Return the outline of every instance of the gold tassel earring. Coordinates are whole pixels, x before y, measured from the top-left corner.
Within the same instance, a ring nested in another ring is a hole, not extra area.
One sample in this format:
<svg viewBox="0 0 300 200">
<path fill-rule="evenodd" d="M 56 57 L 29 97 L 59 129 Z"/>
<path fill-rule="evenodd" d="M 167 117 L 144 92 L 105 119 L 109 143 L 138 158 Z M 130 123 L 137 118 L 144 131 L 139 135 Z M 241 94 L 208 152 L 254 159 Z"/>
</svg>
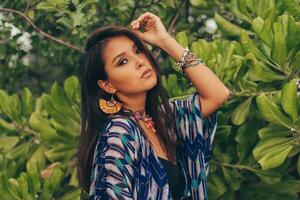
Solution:
<svg viewBox="0 0 300 200">
<path fill-rule="evenodd" d="M 120 111 L 121 107 L 122 107 L 121 103 L 117 102 L 114 98 L 113 94 L 112 93 L 111 99 L 108 101 L 104 99 L 100 98 L 99 101 L 99 106 L 102 111 L 107 114 L 114 114 Z"/>
</svg>

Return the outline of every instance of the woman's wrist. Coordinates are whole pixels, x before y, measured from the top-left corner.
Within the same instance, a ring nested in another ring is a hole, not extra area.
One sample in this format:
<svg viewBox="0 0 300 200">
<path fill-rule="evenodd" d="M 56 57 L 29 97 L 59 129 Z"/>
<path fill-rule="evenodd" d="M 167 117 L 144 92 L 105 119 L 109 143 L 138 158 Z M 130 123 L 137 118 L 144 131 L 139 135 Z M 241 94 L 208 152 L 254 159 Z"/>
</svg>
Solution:
<svg viewBox="0 0 300 200">
<path fill-rule="evenodd" d="M 168 41 L 172 39 L 171 35 L 170 35 L 167 33 L 165 34 L 161 36 L 160 36 L 158 41 L 157 46 L 162 49 L 165 48 L 165 44 L 166 45 Z"/>
<path fill-rule="evenodd" d="M 185 48 L 180 44 L 172 37 L 170 35 L 166 37 L 165 37 L 163 41 L 161 43 L 159 47 L 175 60 L 177 63 L 180 60 L 184 52 Z"/>
</svg>

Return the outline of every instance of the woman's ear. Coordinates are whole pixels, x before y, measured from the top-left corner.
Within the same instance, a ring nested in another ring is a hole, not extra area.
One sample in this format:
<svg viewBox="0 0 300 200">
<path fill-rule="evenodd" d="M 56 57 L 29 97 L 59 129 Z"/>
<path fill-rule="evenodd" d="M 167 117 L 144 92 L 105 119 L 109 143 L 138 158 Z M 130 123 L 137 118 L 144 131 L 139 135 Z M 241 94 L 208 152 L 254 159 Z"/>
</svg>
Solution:
<svg viewBox="0 0 300 200">
<path fill-rule="evenodd" d="M 112 94 L 113 94 L 117 91 L 116 90 L 108 81 L 98 80 L 97 85 L 98 83 L 98 86 L 106 92 Z"/>
</svg>

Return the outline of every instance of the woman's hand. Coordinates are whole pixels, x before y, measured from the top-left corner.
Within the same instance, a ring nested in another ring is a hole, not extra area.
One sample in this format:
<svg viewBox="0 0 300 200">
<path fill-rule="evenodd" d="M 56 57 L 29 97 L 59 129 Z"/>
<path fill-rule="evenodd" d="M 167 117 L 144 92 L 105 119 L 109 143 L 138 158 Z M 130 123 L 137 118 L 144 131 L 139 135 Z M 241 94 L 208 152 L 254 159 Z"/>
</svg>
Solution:
<svg viewBox="0 0 300 200">
<path fill-rule="evenodd" d="M 146 12 L 138 17 L 137 19 L 132 21 L 131 26 L 132 30 L 143 40 L 153 45 L 160 47 L 163 43 L 164 41 L 170 37 L 159 17 L 150 12 Z M 142 27 L 144 30 L 144 32 L 139 31 Z"/>
</svg>

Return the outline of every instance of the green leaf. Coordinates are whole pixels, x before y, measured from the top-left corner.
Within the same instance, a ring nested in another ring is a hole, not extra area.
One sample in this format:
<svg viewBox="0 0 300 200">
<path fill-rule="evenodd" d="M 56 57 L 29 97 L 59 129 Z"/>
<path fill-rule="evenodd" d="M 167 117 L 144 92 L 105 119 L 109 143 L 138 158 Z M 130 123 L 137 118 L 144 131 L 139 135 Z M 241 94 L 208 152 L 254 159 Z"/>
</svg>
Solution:
<svg viewBox="0 0 300 200">
<path fill-rule="evenodd" d="M 0 89 L 0 110 L 12 120 L 17 122 L 18 124 L 22 124 L 21 117 L 21 109 L 20 100 L 18 96 L 19 95 L 14 94 L 10 96 L 3 90 Z"/>
<path fill-rule="evenodd" d="M 60 190 L 61 183 L 63 179 L 64 175 L 64 173 L 58 168 L 54 168 L 52 172 L 51 171 L 51 176 L 44 179 L 42 191 L 40 197 L 41 200 L 45 200 L 52 199 L 53 195 L 54 194 L 56 193 L 59 188 Z"/>
<path fill-rule="evenodd" d="M 6 156 L 7 158 L 11 160 L 15 160 L 25 155 L 29 152 L 30 148 L 34 146 L 33 145 L 31 141 L 27 141 L 27 142 L 21 144 L 12 149 Z"/>
<path fill-rule="evenodd" d="M 286 41 L 286 35 L 283 33 L 288 30 L 284 30 L 284 25 L 279 22 L 275 22 L 274 24 L 273 22 L 274 37 L 273 44 L 271 50 L 271 56 L 273 60 L 274 60 L 283 68 L 284 65 L 286 61 L 287 55 L 287 49 L 285 39 Z"/>
<path fill-rule="evenodd" d="M 45 152 L 46 157 L 52 162 L 59 161 L 66 161 L 70 159 L 74 156 L 75 156 L 76 152 L 76 146 L 74 145 L 62 145 L 64 146 L 59 146 L 55 148 L 49 150 Z"/>
<path fill-rule="evenodd" d="M 220 177 L 214 173 L 212 173 L 209 178 L 208 181 L 207 190 L 208 188 L 208 193 L 211 199 L 216 199 L 223 195 L 227 190 L 226 186 L 225 185 Z"/>
<path fill-rule="evenodd" d="M 271 139 L 260 141 L 257 145 L 253 150 L 254 159 L 259 160 L 267 154 L 269 153 L 273 153 L 276 149 L 277 152 L 279 148 L 281 150 L 290 146 L 294 139 L 295 138 L 271 138 Z"/>
<path fill-rule="evenodd" d="M 85 7 L 91 4 L 99 2 L 96 0 L 84 0 L 83 2 L 82 0 L 82 4 L 81 2 L 77 7 L 78 10 L 81 10 Z"/>
<path fill-rule="evenodd" d="M 271 21 L 267 19 L 266 21 L 259 17 L 258 17 L 254 19 L 252 23 L 252 28 L 262 40 L 262 41 L 270 47 L 272 46 L 273 36 L 271 28 Z"/>
<path fill-rule="evenodd" d="M 52 199 L 53 193 L 54 192 L 52 188 L 52 186 L 49 179 L 47 179 L 43 181 L 43 186 L 41 191 L 40 198 L 41 200 L 45 200 Z"/>
<path fill-rule="evenodd" d="M 282 175 L 279 172 L 271 170 L 264 171 L 262 170 L 251 168 L 249 168 L 249 170 L 255 173 L 262 181 L 263 182 L 267 184 L 274 184 L 280 182 L 281 178 Z"/>
<path fill-rule="evenodd" d="M 274 168 L 279 166 L 284 162 L 287 157 L 289 153 L 294 147 L 291 143 L 290 145 L 286 147 L 278 148 L 275 150 L 273 147 L 272 152 L 270 152 L 265 155 L 258 161 L 261 165 L 263 169 L 264 170 L 271 169 L 269 168 Z"/>
<path fill-rule="evenodd" d="M 198 52 L 197 56 L 201 57 L 201 59 L 203 59 L 206 63 L 209 60 L 211 55 L 210 55 L 212 50 L 211 46 L 208 42 L 203 39 L 199 39 L 197 43 L 198 45 L 198 49 L 197 54 Z"/>
<path fill-rule="evenodd" d="M 257 184 L 249 185 L 248 184 L 243 187 L 240 192 L 240 199 L 249 199 L 262 200 L 266 199 L 279 200 L 298 200 L 299 195 L 297 194 L 299 190 L 299 181 L 295 180 L 284 180 L 280 182 L 273 184 L 267 184 L 261 183 Z"/>
<path fill-rule="evenodd" d="M 230 163 L 232 160 L 232 155 L 231 155 L 228 153 L 222 153 L 222 151 L 219 144 L 215 144 L 213 150 L 213 154 L 216 158 L 222 162 L 226 163 Z"/>
<path fill-rule="evenodd" d="M 263 63 L 268 65 L 268 67 L 271 67 L 275 69 L 275 70 L 282 71 L 281 67 L 277 65 L 272 62 L 268 61 L 270 60 L 270 58 L 269 54 L 264 51 L 261 51 L 257 46 L 249 37 L 249 36 L 246 31 L 241 31 L 240 39 L 242 46 L 245 51 L 249 53 L 253 53 L 254 55 L 257 60 L 263 61 Z"/>
<path fill-rule="evenodd" d="M 75 27 L 81 26 L 83 24 L 85 15 L 82 13 L 78 11 L 74 11 L 76 12 L 71 12 L 70 15 L 71 21 L 72 19 L 72 26 Z"/>
<path fill-rule="evenodd" d="M 187 35 L 185 31 L 180 31 L 182 32 L 178 32 L 176 35 L 176 39 L 184 48 L 189 47 L 189 44 Z"/>
<path fill-rule="evenodd" d="M 215 13 L 214 18 L 218 26 L 221 30 L 223 32 L 227 35 L 230 36 L 240 36 L 241 32 L 243 29 L 236 25 L 231 23 L 232 22 L 227 21 L 227 20 L 217 13 Z M 254 34 L 252 32 L 244 30 L 250 34 Z"/>
<path fill-rule="evenodd" d="M 2 128 L 6 130 L 4 131 L 13 132 L 18 130 L 14 124 L 12 123 L 10 123 L 0 118 L 0 128 Z"/>
<path fill-rule="evenodd" d="M 80 200 L 81 193 L 80 189 L 77 189 L 77 190 L 70 192 L 67 193 L 60 198 L 60 200 Z"/>
<path fill-rule="evenodd" d="M 58 139 L 58 136 L 55 129 L 50 125 L 48 120 L 43 117 L 39 114 L 38 113 L 34 113 L 30 116 L 29 123 L 29 124 L 33 129 L 38 131 L 42 139 L 47 141 L 48 140 L 53 141 Z"/>
<path fill-rule="evenodd" d="M 294 48 L 299 54 L 300 46 L 300 23 L 295 21 L 295 20 L 293 16 L 289 16 L 288 23 L 288 35 L 286 39 L 287 47 L 288 51 L 292 51 Z"/>
<path fill-rule="evenodd" d="M 281 99 L 282 95 L 282 90 L 276 90 L 278 91 L 273 91 L 275 92 L 271 94 L 267 94 L 268 99 L 274 103 L 278 105 L 281 105 L 282 103 Z"/>
<path fill-rule="evenodd" d="M 75 103 L 80 103 L 79 90 L 79 81 L 77 77 L 75 76 L 71 76 L 65 80 L 64 83 L 64 89 L 67 96 L 67 97 Z"/>
<path fill-rule="evenodd" d="M 72 29 L 73 27 L 72 20 L 68 17 L 64 16 L 66 17 L 62 17 L 57 20 L 56 19 L 56 23 L 61 24 L 67 27 L 67 28 Z"/>
<path fill-rule="evenodd" d="M 69 182 L 69 185 L 75 186 L 75 188 L 78 184 L 78 180 L 77 176 L 78 178 L 77 172 L 77 168 L 74 168 L 72 172 L 71 178 Z"/>
<path fill-rule="evenodd" d="M 12 113 L 11 114 L 12 119 L 18 123 L 18 124 L 22 124 L 21 115 L 21 104 L 19 96 L 17 94 L 13 94 L 10 98 L 10 105 L 9 105 L 11 108 Z"/>
<path fill-rule="evenodd" d="M 6 173 L 2 172 L 0 172 L 0 197 L 3 199 L 7 200 L 14 199 L 12 200 L 18 199 L 16 200 L 20 199 L 21 200 L 21 198 L 18 192 L 17 191 L 17 187 L 14 187 L 14 184 L 13 187 L 15 189 L 12 189 L 9 182 L 8 183 L 8 178 Z"/>
<path fill-rule="evenodd" d="M 170 7 L 175 9 L 176 7 L 176 6 L 173 0 L 166 0 L 165 3 L 167 5 Z"/>
<path fill-rule="evenodd" d="M 7 189 L 10 194 L 15 198 L 12 199 L 20 200 L 23 198 L 20 196 L 19 189 L 20 186 L 17 180 L 13 178 L 9 178 L 7 184 Z"/>
<path fill-rule="evenodd" d="M 274 192 L 279 193 L 288 194 L 292 195 L 296 197 L 299 197 L 300 187 L 300 181 L 298 180 L 282 180 L 282 181 L 275 184 L 270 185 L 266 185 L 262 186 L 265 187 L 269 188 Z"/>
<path fill-rule="evenodd" d="M 243 31 L 240 32 L 240 41 L 243 48 L 246 52 L 252 52 L 255 56 L 261 60 L 263 60 L 264 57 L 265 59 L 265 57 L 256 46 L 253 41 L 249 38 L 249 36 L 247 32 L 243 30 Z"/>
<path fill-rule="evenodd" d="M 39 3 L 38 4 L 36 7 L 36 9 L 45 10 L 50 12 L 51 11 L 59 11 L 59 9 L 54 6 L 56 5 L 53 5 L 53 4 L 49 2 L 44 1 Z"/>
<path fill-rule="evenodd" d="M 34 99 L 33 99 L 31 91 L 26 87 L 23 90 L 23 94 L 21 102 L 22 112 L 26 117 L 30 115 L 33 112 L 34 108 Z"/>
<path fill-rule="evenodd" d="M 56 109 L 62 113 L 64 115 L 65 115 L 71 119 L 73 119 L 76 123 L 80 121 L 79 116 L 76 116 L 75 112 L 74 114 L 74 111 L 70 105 L 71 105 L 71 102 L 67 97 L 57 82 L 55 82 L 52 87 L 51 92 L 51 100 Z"/>
<path fill-rule="evenodd" d="M 32 199 L 32 200 L 35 199 L 31 196 L 30 195 L 28 192 L 28 177 L 26 173 L 22 172 L 18 178 L 17 181 L 18 179 L 19 185 L 19 190 L 21 195 L 23 199 L 29 200 Z"/>
<path fill-rule="evenodd" d="M 244 13 L 243 14 L 239 8 L 240 3 L 241 4 L 245 4 L 245 2 L 243 1 L 235 0 L 231 0 L 230 3 L 231 6 L 230 7 L 231 11 L 235 14 L 236 17 L 244 21 L 245 21 L 250 24 L 252 21 L 252 20 L 249 15 L 249 12 Z"/>
<path fill-rule="evenodd" d="M 249 98 L 238 106 L 236 107 L 232 113 L 231 118 L 233 124 L 235 125 L 239 125 L 243 124 L 246 120 L 252 100 L 252 97 Z"/>
<path fill-rule="evenodd" d="M 279 106 L 278 106 L 269 100 L 265 94 L 260 94 L 256 99 L 257 105 L 261 114 L 264 119 L 270 122 L 283 126 L 287 127 L 289 129 L 293 128 L 292 127 L 292 123 L 280 110 Z"/>
<path fill-rule="evenodd" d="M 72 119 L 65 114 L 65 112 L 63 112 L 62 107 L 63 104 L 61 104 L 57 101 L 56 103 L 50 95 L 44 94 L 42 96 L 43 107 L 44 106 L 49 114 L 52 118 L 53 119 L 52 123 L 57 131 L 58 132 L 62 132 L 66 133 L 65 137 L 68 138 L 73 138 L 74 136 L 78 136 L 78 133 L 80 128 L 79 119 L 76 121 Z M 74 112 L 74 119 L 76 115 L 77 117 L 75 110 Z M 69 108 L 65 108 L 66 111 Z M 71 106 L 71 102 L 69 105 Z"/>
<path fill-rule="evenodd" d="M 300 146 L 295 146 L 289 153 L 287 157 L 289 158 L 292 157 L 296 156 L 299 152 L 300 154 Z"/>
<path fill-rule="evenodd" d="M 7 153 L 9 151 L 19 142 L 19 137 L 15 136 L 3 136 L 1 137 L 0 138 L 0 148 L 1 152 Z"/>
<path fill-rule="evenodd" d="M 300 74 L 300 69 L 299 65 L 300 61 L 300 51 L 298 51 L 295 55 L 292 61 L 291 62 L 290 67 L 292 71 L 291 73 L 294 74 Z"/>
<path fill-rule="evenodd" d="M 258 131 L 258 134 L 261 140 L 264 140 L 272 138 L 283 138 L 291 135 L 291 131 L 285 127 L 269 123 L 271 124 L 267 124 L 269 125 L 263 128 Z"/>
<path fill-rule="evenodd" d="M 238 143 L 236 147 L 237 148 L 237 152 L 239 159 L 240 163 L 248 154 L 250 154 L 253 147 L 257 139 L 257 132 L 259 125 L 259 124 L 256 120 L 252 120 L 248 122 L 239 127 L 239 128 L 234 139 Z"/>
<path fill-rule="evenodd" d="M 27 162 L 26 167 L 28 174 L 28 185 L 30 194 L 37 194 L 39 191 L 41 187 L 40 168 L 39 160 L 33 159 L 31 159 Z"/>
<path fill-rule="evenodd" d="M 274 5 L 275 4 L 274 1 L 264 0 L 260 0 L 259 2 L 258 0 L 256 11 L 257 11 L 257 15 L 263 17 L 263 18 L 267 17 L 270 13 L 271 12 L 273 11 Z"/>
<path fill-rule="evenodd" d="M 54 191 L 60 188 L 61 183 L 64 177 L 64 173 L 62 172 L 63 171 L 57 168 L 54 168 L 51 175 L 50 180 L 51 186 L 52 184 L 53 191 Z"/>
<path fill-rule="evenodd" d="M 292 137 L 288 138 L 273 138 L 266 140 L 260 141 L 254 149 L 253 152 L 254 157 L 261 165 L 264 170 L 277 167 L 282 164 L 285 160 L 289 153 L 294 147 L 293 143 L 295 139 Z"/>
<path fill-rule="evenodd" d="M 45 112 L 43 107 L 42 104 L 42 99 L 43 98 L 39 97 L 36 99 L 35 108 L 35 112 L 38 113 L 44 113 Z"/>
<path fill-rule="evenodd" d="M 239 190 L 241 185 L 242 179 L 242 175 L 235 169 L 229 169 L 225 167 L 222 166 L 222 171 L 224 175 L 225 180 L 229 187 L 234 191 L 235 191 Z"/>
<path fill-rule="evenodd" d="M 298 117 L 297 104 L 297 87 L 294 80 L 292 80 L 288 83 L 287 83 L 283 86 L 282 93 L 282 104 L 283 108 L 287 114 L 288 113 L 291 116 L 294 122 L 296 121 Z"/>
<path fill-rule="evenodd" d="M 298 2 L 295 0 L 282 0 L 283 7 L 290 13 L 294 16 L 300 18 L 300 7 L 299 2 Z"/>
<path fill-rule="evenodd" d="M 33 154 L 29 160 L 28 159 L 27 165 L 29 165 L 29 163 L 34 162 L 35 162 L 36 159 L 39 163 L 39 167 L 42 169 L 44 168 L 46 163 L 46 159 L 45 155 L 46 147 L 45 148 L 44 144 L 40 144 Z"/>
<path fill-rule="evenodd" d="M 216 134 L 216 137 L 215 135 L 217 141 L 222 141 L 227 140 L 231 132 L 232 128 L 232 126 L 228 125 L 220 125 L 222 126 L 218 126 L 218 134 Z"/>
<path fill-rule="evenodd" d="M 205 8 L 209 5 L 208 4 L 207 0 L 189 0 L 190 4 L 195 7 L 200 8 Z"/>
</svg>

